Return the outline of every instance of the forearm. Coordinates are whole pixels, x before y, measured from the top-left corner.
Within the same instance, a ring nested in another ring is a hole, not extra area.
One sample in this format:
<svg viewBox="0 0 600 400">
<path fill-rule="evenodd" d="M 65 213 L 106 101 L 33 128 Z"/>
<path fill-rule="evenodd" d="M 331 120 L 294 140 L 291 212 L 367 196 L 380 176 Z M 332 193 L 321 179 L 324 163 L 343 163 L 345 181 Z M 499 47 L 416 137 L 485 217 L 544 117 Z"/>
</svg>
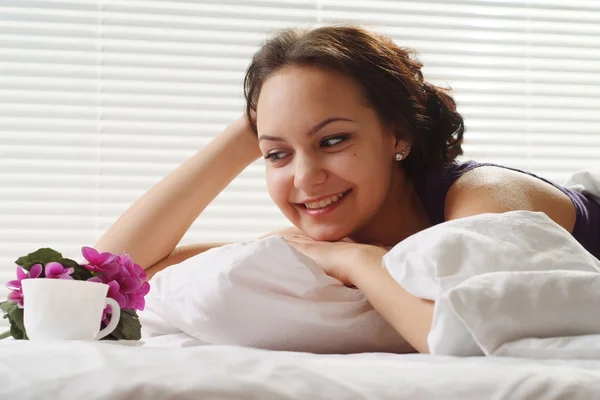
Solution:
<svg viewBox="0 0 600 400">
<path fill-rule="evenodd" d="M 369 249 L 368 254 L 362 258 L 357 266 L 350 275 L 351 282 L 364 294 L 371 304 L 392 327 L 420 353 L 429 353 L 427 337 L 431 328 L 433 317 L 433 302 L 413 296 L 401 287 L 382 266 L 382 258 L 386 251 L 382 249 Z"/>
<path fill-rule="evenodd" d="M 245 167 L 258 158 L 260 154 L 256 138 L 248 129 L 241 119 L 230 126 L 215 139 L 149 190 L 127 210 L 119 218 L 95 244 L 96 250 L 117 253 L 127 251 L 135 261 L 145 269 L 155 264 L 171 254 L 185 233 L 206 207 Z"/>
</svg>

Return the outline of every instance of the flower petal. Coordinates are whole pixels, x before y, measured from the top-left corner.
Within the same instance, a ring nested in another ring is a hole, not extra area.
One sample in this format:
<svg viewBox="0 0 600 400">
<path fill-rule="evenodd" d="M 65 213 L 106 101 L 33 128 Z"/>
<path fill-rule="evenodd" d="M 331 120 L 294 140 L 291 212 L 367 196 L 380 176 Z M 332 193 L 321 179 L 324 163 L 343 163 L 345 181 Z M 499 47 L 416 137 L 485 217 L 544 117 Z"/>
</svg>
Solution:
<svg viewBox="0 0 600 400">
<path fill-rule="evenodd" d="M 12 302 L 16 302 L 22 298 L 22 292 L 20 291 L 11 291 L 8 295 L 8 300 Z"/>
<path fill-rule="evenodd" d="M 116 259 L 116 255 L 113 254 L 108 252 L 105 252 L 100 254 L 98 259 L 99 263 L 99 265 L 114 263 Z"/>
<path fill-rule="evenodd" d="M 136 292 L 136 296 L 144 296 L 148 294 L 150 290 L 150 284 L 147 282 L 143 282 L 142 286 Z"/>
<path fill-rule="evenodd" d="M 126 278 L 121 281 L 120 282 L 120 291 L 125 294 L 133 293 L 141 287 L 143 283 L 143 281 L 139 279 L 135 278 Z"/>
<path fill-rule="evenodd" d="M 85 246 L 81 249 L 83 257 L 89 262 L 94 264 L 97 259 L 99 255 L 98 251 L 90 247 L 85 247 Z"/>
<path fill-rule="evenodd" d="M 101 277 L 99 276 L 95 276 L 93 277 L 88 279 L 87 281 L 100 283 L 104 283 Z"/>
<path fill-rule="evenodd" d="M 119 262 L 120 264 L 125 266 L 128 268 L 133 267 L 133 261 L 129 254 L 125 253 L 125 254 L 119 256 Z"/>
<path fill-rule="evenodd" d="M 144 280 L 147 280 L 147 275 L 146 273 L 140 265 L 136 264 L 135 263 L 134 268 L 137 275 L 137 276 Z"/>
<path fill-rule="evenodd" d="M 127 297 L 120 293 L 116 293 L 112 298 L 118 303 L 121 308 L 125 308 L 125 307 L 127 304 Z"/>
<path fill-rule="evenodd" d="M 89 270 L 93 272 L 102 272 L 102 269 L 93 265 L 89 264 L 85 264 L 82 266 Z"/>
<path fill-rule="evenodd" d="M 105 264 L 114 262 L 117 256 L 115 254 L 108 252 L 99 253 L 98 251 L 90 247 L 82 247 L 82 253 L 86 259 L 92 264 L 98 266 L 102 266 Z"/>
<path fill-rule="evenodd" d="M 8 298 L 9 301 L 17 303 L 17 304 L 19 308 L 23 308 L 24 304 L 24 300 L 22 291 L 18 290 L 20 291 L 13 291 L 9 293 Z"/>
<path fill-rule="evenodd" d="M 124 295 L 125 299 L 125 305 L 121 308 L 130 309 L 134 309 L 136 301 L 135 296 L 136 295 L 130 294 L 129 294 Z"/>
<path fill-rule="evenodd" d="M 22 288 L 21 281 L 19 280 L 11 280 L 6 283 L 6 287 L 9 289 L 14 290 L 19 290 Z"/>
<path fill-rule="evenodd" d="M 121 266 L 116 262 L 110 262 L 112 263 L 107 263 L 102 265 L 101 267 L 106 273 L 111 274 L 115 274 L 117 273 L 121 270 Z"/>
<path fill-rule="evenodd" d="M 38 278 L 41 274 L 43 269 L 41 264 L 35 264 L 30 268 L 29 275 L 30 278 Z"/>
<path fill-rule="evenodd" d="M 117 281 L 113 280 L 107 283 L 109 287 L 107 296 L 110 297 L 111 297 L 116 294 L 119 293 L 120 287 L 119 283 Z"/>
<path fill-rule="evenodd" d="M 145 301 L 144 297 L 137 297 L 136 299 L 136 303 L 135 308 L 140 311 L 143 311 L 145 307 Z"/>
<path fill-rule="evenodd" d="M 19 280 L 25 279 L 28 277 L 26 269 L 25 271 L 21 266 L 17 266 L 16 273 L 18 281 Z M 36 264 L 34 265 L 38 265 L 42 266 L 40 264 Z"/>
<path fill-rule="evenodd" d="M 64 270 L 64 268 L 60 263 L 56 262 L 51 262 L 46 264 L 45 269 L 45 274 L 47 278 L 58 278 L 60 275 Z"/>
</svg>

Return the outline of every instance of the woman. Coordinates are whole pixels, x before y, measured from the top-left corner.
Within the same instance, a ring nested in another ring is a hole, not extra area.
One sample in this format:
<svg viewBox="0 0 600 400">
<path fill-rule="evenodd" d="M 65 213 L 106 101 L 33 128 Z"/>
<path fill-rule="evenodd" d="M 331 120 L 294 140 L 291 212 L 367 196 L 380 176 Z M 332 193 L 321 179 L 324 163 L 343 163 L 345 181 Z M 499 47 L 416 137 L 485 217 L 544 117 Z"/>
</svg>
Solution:
<svg viewBox="0 0 600 400">
<path fill-rule="evenodd" d="M 326 27 L 308 31 L 286 30 L 269 40 L 254 56 L 245 78 L 246 116 L 234 122 L 212 142 L 151 189 L 127 210 L 96 244 L 97 249 L 116 252 L 125 250 L 141 265 L 152 273 L 220 244 L 211 244 L 175 247 L 202 210 L 249 164 L 261 155 L 265 158 L 267 183 L 270 197 L 295 227 L 282 232 L 292 245 L 314 259 L 329 274 L 362 291 L 376 309 L 417 351 L 428 352 L 427 337 L 432 320 L 433 303 L 410 295 L 399 286 L 380 265 L 387 250 L 412 234 L 442 222 L 483 213 L 499 213 L 516 210 L 542 211 L 567 230 L 597 257 L 600 253 L 600 208 L 588 198 L 526 173 L 499 166 L 455 162 L 455 158 L 462 153 L 463 121 L 451 97 L 442 89 L 423 81 L 420 64 L 409 51 L 398 47 L 388 38 L 354 27 Z"/>
</svg>

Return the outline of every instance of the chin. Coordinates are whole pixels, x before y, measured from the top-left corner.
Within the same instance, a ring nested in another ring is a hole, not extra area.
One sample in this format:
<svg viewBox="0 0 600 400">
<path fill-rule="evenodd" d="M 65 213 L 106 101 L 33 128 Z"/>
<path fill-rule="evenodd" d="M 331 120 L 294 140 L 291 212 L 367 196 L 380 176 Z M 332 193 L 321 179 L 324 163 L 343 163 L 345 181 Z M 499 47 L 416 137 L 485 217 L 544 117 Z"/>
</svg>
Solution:
<svg viewBox="0 0 600 400">
<path fill-rule="evenodd" d="M 305 229 L 301 229 L 305 232 L 305 234 L 314 240 L 323 241 L 327 241 L 331 242 L 338 241 L 344 239 L 350 235 L 351 231 L 347 229 L 343 229 L 342 227 L 337 227 L 325 226 L 317 227 L 313 226 Z"/>
</svg>

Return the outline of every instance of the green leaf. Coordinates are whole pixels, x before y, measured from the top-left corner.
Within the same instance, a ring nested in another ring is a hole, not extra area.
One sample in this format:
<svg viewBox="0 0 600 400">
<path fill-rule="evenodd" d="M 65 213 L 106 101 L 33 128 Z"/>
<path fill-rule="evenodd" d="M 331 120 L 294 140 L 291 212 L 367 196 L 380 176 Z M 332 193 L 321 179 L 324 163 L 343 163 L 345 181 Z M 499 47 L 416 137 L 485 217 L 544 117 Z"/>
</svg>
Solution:
<svg viewBox="0 0 600 400">
<path fill-rule="evenodd" d="M 64 266 L 67 267 L 71 267 L 76 268 L 81 266 L 75 261 L 71 259 L 67 258 L 62 258 L 57 261 L 60 263 Z"/>
<path fill-rule="evenodd" d="M 28 271 L 30 270 L 31 266 L 38 263 L 44 265 L 50 262 L 57 262 L 63 258 L 62 254 L 50 248 L 41 248 L 36 251 L 27 255 L 16 260 L 15 263 L 19 265 Z"/>
<path fill-rule="evenodd" d="M 2 318 L 8 318 L 10 325 L 10 329 L 8 332 L 9 336 L 11 336 L 16 339 L 26 339 L 27 337 L 24 326 L 23 319 L 23 309 L 18 308 L 18 304 L 13 302 L 5 301 L 0 303 L 0 308 L 5 314 Z M 6 338 L 6 332 L 0 336 L 0 338 Z"/>
<path fill-rule="evenodd" d="M 102 339 L 106 340 L 141 340 L 141 324 L 139 320 L 138 316 L 135 310 L 129 309 L 121 309 L 121 316 L 118 324 L 116 329 L 109 335 Z"/>
<path fill-rule="evenodd" d="M 10 324 L 10 334 L 14 339 L 19 340 L 25 340 L 26 336 L 22 330 L 9 318 Z"/>
<path fill-rule="evenodd" d="M 74 268 L 74 272 L 70 275 L 76 280 L 87 280 L 93 276 L 91 271 L 84 267 L 79 264 L 73 260 L 66 258 L 61 258 L 58 262 L 67 268 L 70 267 Z"/>
<path fill-rule="evenodd" d="M 14 308 L 18 308 L 18 307 L 17 303 L 9 301 L 3 301 L 5 302 L 0 302 L 0 310 L 1 310 L 6 314 L 10 314 Z"/>
<path fill-rule="evenodd" d="M 15 339 L 28 339 L 25 330 L 23 322 L 23 309 L 17 308 L 7 315 L 10 323 L 10 332 L 11 336 Z"/>
<path fill-rule="evenodd" d="M 0 340 L 6 339 L 10 337 L 11 335 L 11 334 L 10 330 L 5 332 L 1 334 L 0 335 Z"/>
</svg>

